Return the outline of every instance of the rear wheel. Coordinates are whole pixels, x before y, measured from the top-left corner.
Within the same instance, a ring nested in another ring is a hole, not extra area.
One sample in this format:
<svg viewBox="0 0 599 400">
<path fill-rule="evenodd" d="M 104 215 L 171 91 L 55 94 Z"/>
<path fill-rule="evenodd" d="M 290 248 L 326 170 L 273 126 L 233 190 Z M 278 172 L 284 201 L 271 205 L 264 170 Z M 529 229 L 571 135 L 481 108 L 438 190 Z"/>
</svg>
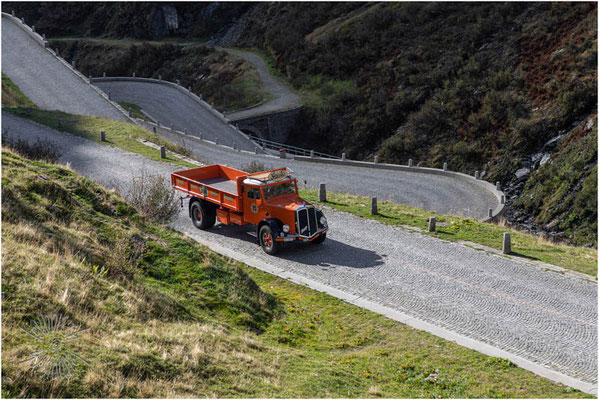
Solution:
<svg viewBox="0 0 599 400">
<path fill-rule="evenodd" d="M 259 232 L 260 244 L 262 248 L 267 254 L 272 255 L 276 254 L 279 249 L 279 243 L 275 239 L 275 237 L 271 227 L 269 225 L 265 225 L 261 227 Z"/>
<path fill-rule="evenodd" d="M 326 238 L 326 233 L 327 232 L 323 233 L 312 241 L 312 243 L 316 244 L 320 244 L 324 242 Z"/>
<path fill-rule="evenodd" d="M 203 205 L 199 202 L 195 201 L 191 206 L 191 215 L 192 221 L 195 227 L 199 229 L 204 230 L 211 228 L 215 224 L 216 218 L 216 214 L 213 210 L 209 210 Z"/>
</svg>

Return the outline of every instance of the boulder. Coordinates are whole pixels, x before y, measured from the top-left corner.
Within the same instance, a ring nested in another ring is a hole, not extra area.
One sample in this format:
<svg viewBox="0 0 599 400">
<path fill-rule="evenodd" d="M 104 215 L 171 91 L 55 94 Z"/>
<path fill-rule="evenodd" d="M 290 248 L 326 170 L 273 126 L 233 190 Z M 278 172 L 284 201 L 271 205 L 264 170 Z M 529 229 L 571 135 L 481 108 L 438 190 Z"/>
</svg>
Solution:
<svg viewBox="0 0 599 400">
<path fill-rule="evenodd" d="M 519 168 L 515 173 L 516 178 L 520 180 L 524 180 L 530 173 L 530 169 L 528 168 Z"/>
<path fill-rule="evenodd" d="M 550 160 L 551 154 L 549 153 L 544 153 L 542 158 L 540 162 L 540 166 L 544 165 L 546 162 Z"/>
</svg>

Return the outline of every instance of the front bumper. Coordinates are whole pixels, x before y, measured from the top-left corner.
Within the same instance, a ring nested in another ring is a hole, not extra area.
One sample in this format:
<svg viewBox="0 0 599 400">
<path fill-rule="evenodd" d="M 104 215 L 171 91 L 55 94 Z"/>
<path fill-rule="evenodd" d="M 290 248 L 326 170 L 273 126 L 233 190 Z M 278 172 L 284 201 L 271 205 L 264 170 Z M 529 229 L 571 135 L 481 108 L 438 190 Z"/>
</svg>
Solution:
<svg viewBox="0 0 599 400">
<path fill-rule="evenodd" d="M 286 234 L 282 232 L 280 233 L 279 237 L 275 238 L 276 241 L 281 242 L 304 241 L 308 241 L 308 242 L 312 241 L 318 237 L 322 234 L 327 232 L 328 230 L 328 225 L 327 227 L 321 228 L 311 237 L 299 236 L 301 235 L 293 234 Z M 282 233 L 283 235 L 284 236 L 280 236 L 280 234 Z"/>
</svg>

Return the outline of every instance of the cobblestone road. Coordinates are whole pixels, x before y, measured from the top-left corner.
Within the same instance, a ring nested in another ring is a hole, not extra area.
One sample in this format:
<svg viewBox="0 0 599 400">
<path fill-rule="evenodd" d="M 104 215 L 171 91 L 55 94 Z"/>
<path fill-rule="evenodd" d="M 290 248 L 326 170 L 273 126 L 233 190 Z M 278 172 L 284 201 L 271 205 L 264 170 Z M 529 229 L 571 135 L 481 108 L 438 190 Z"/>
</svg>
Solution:
<svg viewBox="0 0 599 400">
<path fill-rule="evenodd" d="M 510 259 L 381 224 L 375 221 L 358 218 L 348 214 L 326 210 L 331 232 L 323 245 L 293 244 L 286 246 L 277 258 L 264 255 L 247 228 L 218 225 L 208 232 L 197 231 L 190 222 L 185 209 L 173 224 L 174 228 L 196 239 L 214 242 L 239 251 L 250 257 L 370 300 L 518 355 L 580 380 L 597 383 L 597 284 L 535 268 Z M 54 141 L 66 151 L 62 159 L 83 175 L 109 186 L 125 187 L 130 178 L 142 168 L 167 175 L 178 167 L 148 160 L 141 156 L 54 131 L 46 127 L 3 113 L 3 123 L 10 133 L 31 140 L 43 137 Z"/>
</svg>

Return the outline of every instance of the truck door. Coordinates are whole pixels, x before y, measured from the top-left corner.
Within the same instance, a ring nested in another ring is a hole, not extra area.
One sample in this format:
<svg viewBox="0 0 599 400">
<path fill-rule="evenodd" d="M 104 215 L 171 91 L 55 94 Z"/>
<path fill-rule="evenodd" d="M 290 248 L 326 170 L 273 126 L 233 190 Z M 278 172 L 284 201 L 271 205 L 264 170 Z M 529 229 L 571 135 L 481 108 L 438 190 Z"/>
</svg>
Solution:
<svg viewBox="0 0 599 400">
<path fill-rule="evenodd" d="M 256 224 L 262 219 L 262 211 L 261 213 L 262 204 L 261 193 L 259 187 L 244 185 L 243 209 L 244 215 L 244 220 L 249 223 Z"/>
</svg>

